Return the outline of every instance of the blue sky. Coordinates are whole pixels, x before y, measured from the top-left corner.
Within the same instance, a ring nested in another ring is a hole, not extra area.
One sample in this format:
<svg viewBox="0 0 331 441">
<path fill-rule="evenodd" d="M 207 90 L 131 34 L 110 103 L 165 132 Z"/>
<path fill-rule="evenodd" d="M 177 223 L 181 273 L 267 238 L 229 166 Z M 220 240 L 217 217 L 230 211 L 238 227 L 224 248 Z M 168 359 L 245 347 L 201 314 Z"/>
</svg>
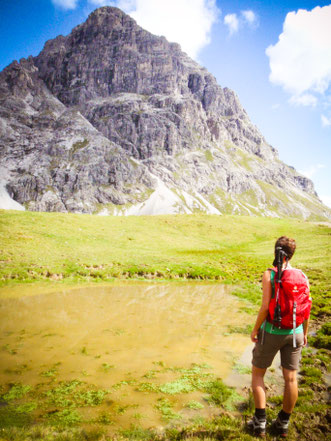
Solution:
<svg viewBox="0 0 331 441">
<path fill-rule="evenodd" d="M 75 25 L 82 23 L 96 7 L 108 4 L 119 6 L 135 18 L 140 25 L 151 32 L 164 35 L 171 41 L 178 41 L 184 50 L 212 73 L 222 87 L 228 86 L 237 93 L 242 104 L 267 141 L 279 151 L 280 159 L 311 178 L 319 195 L 325 203 L 331 206 L 331 9 L 330 2 L 301 1 L 267 2 L 252 0 L 232 1 L 206 0 L 40 0 L 0 0 L 0 70 L 16 59 L 38 54 L 47 40 L 60 34 L 67 35 Z"/>
</svg>

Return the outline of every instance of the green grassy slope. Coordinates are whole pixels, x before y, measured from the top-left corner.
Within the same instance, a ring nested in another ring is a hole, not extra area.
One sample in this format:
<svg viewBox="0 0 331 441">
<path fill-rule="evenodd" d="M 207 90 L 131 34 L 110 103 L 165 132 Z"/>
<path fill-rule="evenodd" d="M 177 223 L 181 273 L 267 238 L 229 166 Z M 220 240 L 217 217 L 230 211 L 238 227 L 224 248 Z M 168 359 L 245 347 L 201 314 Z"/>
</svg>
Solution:
<svg viewBox="0 0 331 441">
<path fill-rule="evenodd" d="M 313 325 L 317 330 L 317 335 L 308 341 L 316 347 L 306 349 L 302 362 L 300 393 L 289 439 L 294 440 L 302 439 L 317 440 L 327 439 L 327 421 L 326 386 L 323 375 L 330 367 L 330 313 L 329 302 L 331 239 L 331 226 L 294 220 L 256 217 L 191 215 L 143 217 L 105 217 L 71 214 L 0 211 L 0 295 L 24 284 L 53 287 L 69 284 L 112 281 L 117 278 L 150 279 L 197 279 L 214 280 L 235 285 L 233 293 L 252 302 L 252 309 L 256 310 L 261 298 L 260 282 L 263 271 L 271 265 L 274 242 L 281 234 L 296 238 L 297 248 L 292 264 L 304 270 L 310 279 L 313 299 Z M 234 440 L 241 441 L 254 439 L 243 431 L 241 422 L 243 416 L 252 412 L 250 399 L 242 402 L 239 412 L 230 414 L 220 403 L 220 418 L 212 421 L 202 421 L 183 429 L 174 429 L 161 436 L 152 431 L 145 431 L 137 426 L 130 431 L 123 432 L 115 439 L 141 439 L 176 440 L 185 439 Z M 80 427 L 69 429 L 64 425 L 61 429 L 27 424 L 24 430 L 17 425 L 17 410 L 12 414 L 7 406 L 0 411 L 6 413 L 9 423 L 3 426 L 5 440 L 42 439 L 56 440 L 93 439 L 108 440 L 106 425 L 83 433 Z M 268 418 L 274 417 L 279 409 L 281 398 L 270 394 Z M 4 398 L 9 392 L 4 389 L 0 394 Z M 26 409 L 19 418 L 27 416 Z"/>
<path fill-rule="evenodd" d="M 264 269 L 271 265 L 273 247 L 276 238 L 284 234 L 295 238 L 297 242 L 297 251 L 292 264 L 301 268 L 309 275 L 315 300 L 315 314 L 324 314 L 327 303 L 327 287 L 330 283 L 329 261 L 331 253 L 331 230 L 329 226 L 288 219 L 280 219 L 257 217 L 189 215 L 143 217 L 108 217 L 54 213 L 0 211 L 0 280 L 1 286 L 25 282 L 38 282 L 47 280 L 67 282 L 106 280 L 116 277 L 155 278 L 169 279 L 173 278 L 216 279 L 248 287 L 258 301 L 260 294 L 259 282 Z"/>
</svg>

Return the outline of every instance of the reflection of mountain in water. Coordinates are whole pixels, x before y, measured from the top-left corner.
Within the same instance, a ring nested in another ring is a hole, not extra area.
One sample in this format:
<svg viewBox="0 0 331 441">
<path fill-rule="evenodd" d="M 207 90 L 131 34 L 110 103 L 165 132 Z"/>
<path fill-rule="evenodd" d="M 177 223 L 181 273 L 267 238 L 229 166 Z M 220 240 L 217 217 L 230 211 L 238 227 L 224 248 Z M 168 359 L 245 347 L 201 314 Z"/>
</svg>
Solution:
<svg viewBox="0 0 331 441">
<path fill-rule="evenodd" d="M 0 323 L 0 332 L 6 336 L 7 347 L 16 349 L 19 339 L 20 349 L 15 356 L 8 350 L 1 352 L 0 384 L 38 384 L 38 419 L 43 420 L 54 412 L 54 405 L 50 400 L 54 387 L 58 390 L 72 380 L 82 388 L 86 385 L 89 390 L 107 391 L 104 402 L 94 406 L 89 405 L 87 418 L 83 408 L 71 399 L 68 390 L 63 403 L 55 403 L 62 409 L 72 409 L 74 402 L 77 413 L 83 417 L 86 427 L 103 411 L 115 418 L 109 429 L 118 430 L 137 422 L 131 412 L 115 413 L 116 405 L 135 409 L 139 406 L 139 411 L 144 417 L 140 423 L 145 428 L 167 425 L 155 406 L 158 398 L 173 398 L 175 411 L 185 420 L 188 412 L 184 405 L 194 399 L 206 404 L 206 393 L 202 385 L 217 377 L 226 378 L 232 369 L 233 361 L 240 356 L 249 342 L 246 335 L 228 333 L 229 329 L 235 323 L 248 322 L 254 318 L 241 310 L 242 302 L 228 293 L 228 287 L 218 284 L 149 284 L 138 283 L 129 285 L 67 289 L 63 292 L 35 295 L 35 286 L 31 291 L 31 295 L 23 296 L 20 288 L 18 298 L 10 298 L 2 302 L 2 319 Z M 210 417 L 219 413 L 219 407 L 204 405 L 199 410 L 200 417 Z M 18 368 L 23 366 L 27 367 L 22 373 Z"/>
</svg>

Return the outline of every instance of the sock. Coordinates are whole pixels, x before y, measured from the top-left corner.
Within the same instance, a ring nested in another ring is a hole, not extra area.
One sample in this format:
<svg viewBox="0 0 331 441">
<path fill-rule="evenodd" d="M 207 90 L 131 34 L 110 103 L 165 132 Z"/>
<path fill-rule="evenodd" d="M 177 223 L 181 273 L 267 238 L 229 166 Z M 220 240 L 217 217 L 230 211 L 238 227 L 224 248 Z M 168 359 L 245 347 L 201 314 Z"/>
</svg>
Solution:
<svg viewBox="0 0 331 441">
<path fill-rule="evenodd" d="M 289 421 L 291 414 L 289 413 L 287 413 L 283 410 L 281 410 L 278 415 L 279 419 L 285 422 Z"/>
<path fill-rule="evenodd" d="M 256 408 L 255 411 L 255 415 L 257 419 L 261 420 L 265 420 L 266 418 L 266 412 L 265 408 Z"/>
</svg>

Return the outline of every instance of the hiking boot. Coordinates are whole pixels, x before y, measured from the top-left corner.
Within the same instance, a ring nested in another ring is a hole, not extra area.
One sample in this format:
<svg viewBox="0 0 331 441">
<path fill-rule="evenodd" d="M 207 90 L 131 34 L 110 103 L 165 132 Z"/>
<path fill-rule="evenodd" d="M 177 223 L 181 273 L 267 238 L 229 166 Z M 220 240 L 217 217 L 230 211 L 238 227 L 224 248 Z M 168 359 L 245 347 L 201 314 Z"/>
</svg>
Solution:
<svg viewBox="0 0 331 441">
<path fill-rule="evenodd" d="M 254 415 L 252 419 L 247 423 L 247 429 L 251 432 L 256 436 L 264 437 L 266 432 L 266 419 L 259 419 Z"/>
<path fill-rule="evenodd" d="M 277 419 L 273 420 L 271 427 L 271 431 L 275 434 L 277 435 L 285 438 L 286 437 L 288 433 L 289 421 L 284 421 L 277 417 Z"/>
</svg>

